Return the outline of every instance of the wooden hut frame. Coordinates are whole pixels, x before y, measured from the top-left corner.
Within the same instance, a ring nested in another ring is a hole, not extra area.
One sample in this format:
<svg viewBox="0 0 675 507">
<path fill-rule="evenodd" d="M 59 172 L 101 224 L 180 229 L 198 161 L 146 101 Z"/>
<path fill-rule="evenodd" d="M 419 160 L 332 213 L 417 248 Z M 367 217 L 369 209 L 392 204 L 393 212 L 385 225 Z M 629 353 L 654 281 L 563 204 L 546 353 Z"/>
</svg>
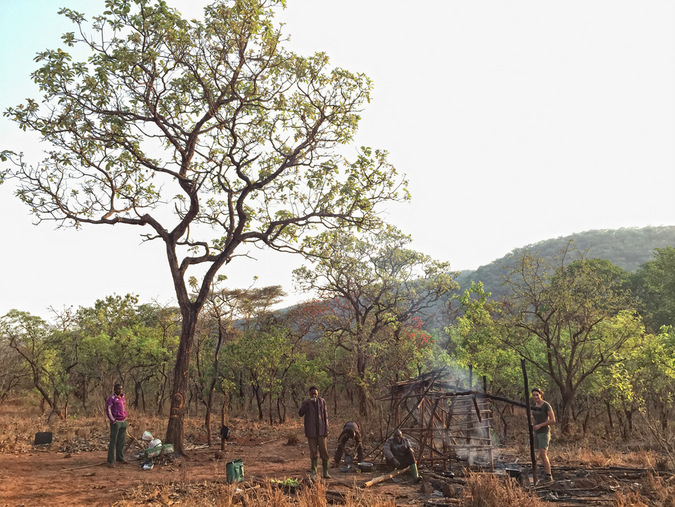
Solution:
<svg viewBox="0 0 675 507">
<path fill-rule="evenodd" d="M 453 461 L 463 460 L 472 465 L 482 466 L 494 471 L 492 436 L 492 412 L 490 408 L 488 396 L 483 393 L 461 390 L 456 386 L 442 379 L 443 370 L 438 370 L 409 381 L 398 382 L 391 387 L 390 408 L 394 428 L 398 428 L 418 445 L 417 457 L 418 463 L 431 466 L 441 464 L 446 471 Z"/>
</svg>

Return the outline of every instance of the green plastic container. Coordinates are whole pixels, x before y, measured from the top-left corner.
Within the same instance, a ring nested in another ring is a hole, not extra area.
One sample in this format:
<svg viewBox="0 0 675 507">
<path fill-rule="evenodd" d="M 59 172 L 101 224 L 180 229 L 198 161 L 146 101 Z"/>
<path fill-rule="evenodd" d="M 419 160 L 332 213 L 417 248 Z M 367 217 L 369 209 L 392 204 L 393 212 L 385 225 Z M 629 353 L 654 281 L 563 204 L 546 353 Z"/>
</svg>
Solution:
<svg viewBox="0 0 675 507">
<path fill-rule="evenodd" d="M 226 472 L 227 482 L 230 484 L 234 482 L 238 482 L 244 480 L 244 468 L 243 461 L 239 459 L 234 459 L 236 460 L 231 461 L 226 464 Z"/>
<path fill-rule="evenodd" d="M 152 458 L 156 457 L 160 455 L 162 451 L 162 445 L 159 445 L 152 448 L 148 449 L 145 450 L 145 456 L 148 458 Z"/>
</svg>

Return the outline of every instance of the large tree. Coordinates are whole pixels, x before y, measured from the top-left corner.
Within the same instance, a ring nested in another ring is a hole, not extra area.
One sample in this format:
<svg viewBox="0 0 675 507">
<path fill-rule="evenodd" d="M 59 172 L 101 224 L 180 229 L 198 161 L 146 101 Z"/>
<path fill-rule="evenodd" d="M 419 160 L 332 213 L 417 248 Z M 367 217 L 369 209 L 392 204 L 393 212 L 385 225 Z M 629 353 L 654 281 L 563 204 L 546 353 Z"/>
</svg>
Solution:
<svg viewBox="0 0 675 507">
<path fill-rule="evenodd" d="M 347 352 L 353 364 L 351 375 L 358 393 L 360 414 L 365 416 L 368 412 L 369 381 L 374 354 L 378 349 L 385 353 L 391 345 L 411 334 L 407 327 L 414 323 L 414 319 L 429 317 L 441 297 L 456 286 L 449 264 L 437 261 L 426 255 L 408 248 L 411 238 L 392 226 L 384 226 L 380 230 L 367 234 L 355 235 L 329 231 L 312 243 L 315 265 L 294 270 L 294 274 L 299 287 L 310 292 L 317 292 L 320 297 L 334 302 L 332 317 L 325 322 L 325 332 L 334 339 L 334 346 Z"/>
<path fill-rule="evenodd" d="M 228 341 L 233 342 L 236 336 L 242 334 L 242 329 L 234 329 L 242 325 L 249 329 L 251 320 L 265 321 L 273 306 L 281 301 L 285 295 L 280 285 L 260 288 L 238 289 L 223 289 L 214 284 L 202 311 L 196 337 L 197 351 L 195 357 L 197 398 L 205 405 L 205 426 L 208 444 L 211 444 L 211 415 L 216 388 L 222 386 L 221 352 Z M 254 354 L 259 348 L 254 339 L 243 344 L 246 354 Z M 224 424 L 225 413 L 221 411 L 221 418 Z M 236 327 L 234 321 L 239 321 Z M 270 351 L 262 351 L 263 354 Z M 230 347 L 230 351 L 235 347 Z"/>
<path fill-rule="evenodd" d="M 165 379 L 162 373 L 177 347 L 175 331 L 167 336 L 167 326 L 171 327 L 171 314 L 164 309 L 150 305 L 138 305 L 138 297 L 133 295 L 120 296 L 114 295 L 96 301 L 93 307 L 80 307 L 75 314 L 72 327 L 67 334 L 79 341 L 78 365 L 72 371 L 71 382 L 75 387 L 84 406 L 91 390 L 103 390 L 96 395 L 103 396 L 112 391 L 114 383 L 120 381 L 126 385 L 127 396 L 134 394 L 129 406 L 147 408 L 146 396 L 152 393 L 154 399 L 160 403 L 162 388 Z"/>
<path fill-rule="evenodd" d="M 331 67 L 325 54 L 302 57 L 283 49 L 284 38 L 274 22 L 274 10 L 283 5 L 283 0 L 219 0 L 205 8 L 203 20 L 187 20 L 161 0 L 106 0 L 106 11 L 88 23 L 83 15 L 66 8 L 59 11 L 75 23 L 77 31 L 63 35 L 65 48 L 44 51 L 35 58 L 42 65 L 32 75 L 42 94 L 41 100 L 31 99 L 4 112 L 23 129 L 37 131 L 52 148 L 42 162 L 30 165 L 21 156 L 5 150 L 1 158 L 13 160 L 12 175 L 19 180 L 18 194 L 40 220 L 52 220 L 63 226 L 80 227 L 87 224 L 136 226 L 145 230 L 144 239 L 162 241 L 183 320 L 174 376 L 171 410 L 166 439 L 183 452 L 183 417 L 190 355 L 197 318 L 216 274 L 250 243 L 279 250 L 299 251 L 299 238 L 319 228 L 368 227 L 377 221 L 376 208 L 383 201 L 407 197 L 402 182 L 386 159 L 386 153 L 363 148 L 350 162 L 337 149 L 353 140 L 363 106 L 370 98 L 371 82 L 366 76 Z M 194 299 L 189 295 L 188 271 L 199 279 Z M 87 51 L 86 62 L 73 59 Z"/>
<path fill-rule="evenodd" d="M 494 394 L 505 396 L 512 399 L 519 399 L 522 395 L 522 372 L 516 351 L 509 347 L 504 347 L 502 336 L 503 330 L 493 319 L 498 307 L 496 302 L 492 300 L 490 292 L 485 292 L 483 283 L 475 283 L 458 298 L 459 304 L 458 310 L 462 313 L 457 317 L 455 324 L 445 329 L 449 334 L 448 348 L 452 357 L 464 368 L 472 367 L 477 376 L 485 376 L 490 382 L 490 391 Z M 495 404 L 493 408 L 501 421 L 501 434 L 504 439 L 508 438 L 509 419 L 505 416 L 507 411 L 513 408 L 508 404 Z M 538 382 L 543 375 L 536 370 L 529 380 Z"/>
<path fill-rule="evenodd" d="M 658 331 L 661 326 L 675 326 L 675 247 L 655 248 L 653 258 L 641 266 L 639 270 L 633 274 L 631 278 L 633 289 L 640 300 L 645 311 L 645 321 L 654 332 Z"/>
<path fill-rule="evenodd" d="M 562 432 L 566 433 L 570 430 L 571 411 L 578 389 L 592 375 L 612 362 L 614 354 L 642 332 L 641 321 L 633 312 L 634 302 L 627 288 L 627 273 L 606 260 L 585 258 L 568 245 L 553 258 L 543 258 L 530 253 L 523 253 L 512 266 L 505 281 L 512 294 L 501 304 L 496 316 L 502 330 L 499 335 L 504 342 L 554 383 L 560 395 L 559 418 Z"/>
<path fill-rule="evenodd" d="M 64 420 L 67 416 L 68 401 L 71 388 L 68 379 L 69 370 L 77 363 L 76 355 L 71 355 L 68 347 L 60 334 L 42 318 L 17 310 L 12 310 L 0 318 L 0 344 L 3 348 L 8 347 L 14 350 L 19 358 L 26 366 L 32 379 L 32 386 L 41 398 L 41 402 L 47 404 L 51 408 L 50 417 L 54 414 Z"/>
</svg>

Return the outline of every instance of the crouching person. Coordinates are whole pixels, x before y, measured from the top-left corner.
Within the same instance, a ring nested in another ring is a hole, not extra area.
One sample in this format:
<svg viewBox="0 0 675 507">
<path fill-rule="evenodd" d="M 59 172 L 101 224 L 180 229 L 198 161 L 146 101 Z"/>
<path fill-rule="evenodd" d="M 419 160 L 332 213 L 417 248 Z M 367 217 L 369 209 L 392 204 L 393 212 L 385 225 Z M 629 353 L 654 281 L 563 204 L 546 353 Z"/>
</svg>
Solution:
<svg viewBox="0 0 675 507">
<path fill-rule="evenodd" d="M 343 427 L 342 431 L 338 439 L 338 445 L 334 457 L 334 461 L 336 465 L 339 465 L 344 454 L 345 457 L 345 462 L 350 464 L 356 455 L 357 462 L 364 462 L 364 454 L 361 431 L 358 424 L 353 421 L 348 421 Z"/>
<path fill-rule="evenodd" d="M 386 442 L 383 449 L 383 453 L 388 465 L 396 469 L 403 469 L 409 466 L 411 475 L 416 482 L 420 480 L 414 453 L 407 438 L 403 438 L 401 430 L 396 429 L 393 434 Z"/>
</svg>

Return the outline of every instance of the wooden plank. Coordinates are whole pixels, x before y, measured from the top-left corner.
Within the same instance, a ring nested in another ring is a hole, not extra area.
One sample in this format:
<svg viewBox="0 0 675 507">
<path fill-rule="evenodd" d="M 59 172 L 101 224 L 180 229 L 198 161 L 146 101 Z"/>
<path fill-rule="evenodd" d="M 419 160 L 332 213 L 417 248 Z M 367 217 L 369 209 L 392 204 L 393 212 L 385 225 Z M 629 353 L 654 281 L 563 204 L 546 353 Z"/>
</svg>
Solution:
<svg viewBox="0 0 675 507">
<path fill-rule="evenodd" d="M 390 473 L 376 477 L 364 483 L 363 487 L 366 488 L 378 483 L 380 483 L 409 471 L 410 466 L 402 469 L 396 470 Z"/>
</svg>

